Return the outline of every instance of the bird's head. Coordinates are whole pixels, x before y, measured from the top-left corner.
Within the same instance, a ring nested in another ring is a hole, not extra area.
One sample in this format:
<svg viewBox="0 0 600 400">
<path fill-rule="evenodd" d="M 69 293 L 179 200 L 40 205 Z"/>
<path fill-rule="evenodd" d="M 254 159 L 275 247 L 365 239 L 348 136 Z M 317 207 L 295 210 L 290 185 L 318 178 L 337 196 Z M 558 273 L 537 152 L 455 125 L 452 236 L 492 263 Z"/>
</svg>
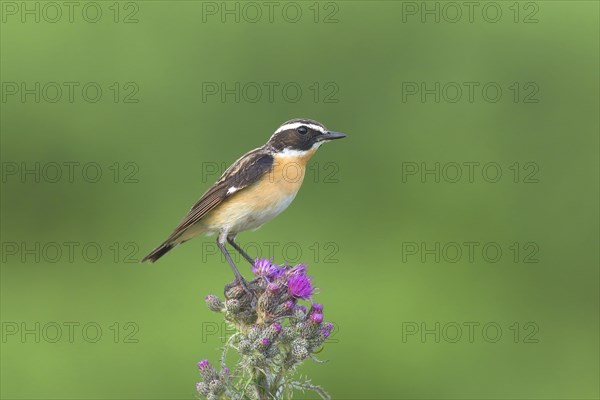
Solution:
<svg viewBox="0 0 600 400">
<path fill-rule="evenodd" d="M 267 144 L 278 152 L 285 152 L 299 154 L 310 152 L 315 150 L 324 143 L 329 141 L 346 137 L 344 134 L 327 130 L 324 125 L 316 121 L 308 119 L 292 119 L 282 124 L 271 137 Z"/>
</svg>

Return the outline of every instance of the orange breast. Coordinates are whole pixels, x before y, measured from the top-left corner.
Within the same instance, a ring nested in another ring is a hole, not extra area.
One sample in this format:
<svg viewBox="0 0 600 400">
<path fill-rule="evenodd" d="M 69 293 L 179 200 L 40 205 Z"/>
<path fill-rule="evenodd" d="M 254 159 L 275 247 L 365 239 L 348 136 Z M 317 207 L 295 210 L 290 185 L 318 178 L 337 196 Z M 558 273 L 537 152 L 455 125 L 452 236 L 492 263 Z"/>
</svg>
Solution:
<svg viewBox="0 0 600 400">
<path fill-rule="evenodd" d="M 295 193 L 298 191 L 302 184 L 305 174 L 306 166 L 308 161 L 316 151 L 316 149 L 308 150 L 305 154 L 298 156 L 284 156 L 276 155 L 274 158 L 274 165 L 268 176 L 269 182 L 275 184 L 277 187 L 277 191 L 288 194 Z"/>
<path fill-rule="evenodd" d="M 231 226 L 234 231 L 252 229 L 263 224 L 277 215 L 287 208 L 298 192 L 304 179 L 307 162 L 317 149 L 313 149 L 300 156 L 275 156 L 273 167 L 260 181 L 236 193 L 226 200 L 204 218 L 202 222 L 214 229 L 220 226 Z"/>
</svg>

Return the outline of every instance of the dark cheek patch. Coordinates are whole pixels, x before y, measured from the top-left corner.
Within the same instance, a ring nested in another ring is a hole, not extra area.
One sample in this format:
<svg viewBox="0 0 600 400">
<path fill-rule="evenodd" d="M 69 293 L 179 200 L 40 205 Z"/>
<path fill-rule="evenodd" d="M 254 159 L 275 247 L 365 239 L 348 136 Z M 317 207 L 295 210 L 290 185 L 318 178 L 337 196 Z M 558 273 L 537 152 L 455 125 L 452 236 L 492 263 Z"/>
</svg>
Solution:
<svg viewBox="0 0 600 400">
<path fill-rule="evenodd" d="M 277 150 L 282 150 L 286 148 L 305 151 L 310 150 L 316 141 L 316 138 L 322 133 L 309 129 L 309 132 L 303 135 L 299 134 L 296 130 L 290 130 L 283 132 L 275 137 L 275 140 L 271 141 L 271 145 Z"/>
</svg>

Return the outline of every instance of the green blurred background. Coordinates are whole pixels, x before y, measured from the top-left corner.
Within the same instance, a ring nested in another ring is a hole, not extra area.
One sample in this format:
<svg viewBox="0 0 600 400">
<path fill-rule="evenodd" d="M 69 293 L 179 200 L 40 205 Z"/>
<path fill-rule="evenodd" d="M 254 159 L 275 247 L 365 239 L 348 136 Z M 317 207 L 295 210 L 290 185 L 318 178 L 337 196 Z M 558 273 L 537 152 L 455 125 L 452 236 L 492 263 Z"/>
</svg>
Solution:
<svg viewBox="0 0 600 400">
<path fill-rule="evenodd" d="M 320 355 L 328 364 L 305 363 L 300 372 L 328 390 L 334 399 L 451 398 L 598 398 L 599 350 L 598 200 L 599 8 L 597 1 L 477 2 L 471 22 L 464 5 L 460 19 L 453 4 L 430 2 L 359 1 L 275 3 L 272 22 L 263 3 L 159 1 L 76 3 L 72 23 L 63 4 L 61 19 L 46 2 L 2 2 L 1 52 L 2 263 L 1 272 L 1 397 L 8 399 L 193 399 L 197 363 L 202 357 L 217 362 L 223 329 L 215 333 L 222 319 L 204 306 L 203 295 L 220 292 L 232 274 L 209 239 L 196 239 L 152 265 L 135 263 L 164 238 L 218 174 L 207 172 L 264 143 L 278 124 L 295 117 L 311 117 L 350 137 L 323 147 L 313 159 L 303 187 L 291 208 L 259 231 L 239 235 L 240 244 L 260 244 L 262 255 L 307 262 L 321 293 L 314 299 L 325 304 L 325 317 L 338 327 Z M 205 92 L 224 81 L 230 89 L 240 82 L 240 99 Z M 102 176 L 96 183 L 83 179 L 81 165 L 100 165 Z M 455 183 L 453 165 L 480 162 L 470 183 L 466 168 Z M 487 182 L 480 167 L 489 162 L 503 171 L 497 182 Z M 424 82 L 430 90 L 440 81 L 440 97 L 406 93 Z M 409 168 L 434 168 L 439 162 L 441 177 L 402 174 Z M 53 165 L 77 161 L 71 183 L 65 166 L 57 183 Z M 277 85 L 272 99 L 251 91 L 267 82 Z M 33 89 L 40 82 L 39 103 L 33 93 L 21 98 L 21 84 Z M 31 174 L 21 177 L 23 162 L 26 168 L 40 167 L 40 180 Z M 465 253 L 465 242 L 477 242 L 472 263 Z M 463 82 L 478 82 L 471 102 Z M 64 82 L 77 82 L 71 103 Z M 72 260 L 68 257 L 65 243 L 76 242 Z M 454 83 L 466 90 L 455 103 Z M 102 88 L 102 98 L 91 103 L 96 85 Z M 502 88 L 502 98 L 493 102 L 495 84 Z M 457 258 L 450 243 L 458 243 L 464 254 Z M 481 251 L 485 243 L 494 243 L 486 259 Z M 499 261 L 490 260 L 497 246 L 503 251 Z M 56 93 L 52 81 L 65 90 L 55 103 Z M 239 16 L 220 13 L 225 9 L 239 9 Z M 494 81 L 486 99 L 480 89 Z M 295 102 L 293 88 L 300 86 L 303 93 Z M 58 243 L 63 252 L 56 257 L 51 244 Z M 67 323 L 76 324 L 70 341 Z M 80 89 L 92 81 L 87 97 Z M 427 7 L 440 15 L 421 14 Z M 103 334 L 94 342 L 98 325 Z M 292 86 L 286 97 L 280 89 Z"/>
</svg>

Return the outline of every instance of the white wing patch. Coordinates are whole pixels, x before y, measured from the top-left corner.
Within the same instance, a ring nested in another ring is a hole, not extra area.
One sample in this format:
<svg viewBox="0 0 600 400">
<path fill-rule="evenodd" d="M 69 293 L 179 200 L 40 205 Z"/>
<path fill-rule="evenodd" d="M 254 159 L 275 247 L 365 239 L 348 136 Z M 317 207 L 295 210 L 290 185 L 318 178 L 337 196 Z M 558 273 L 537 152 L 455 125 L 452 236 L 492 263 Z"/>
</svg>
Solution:
<svg viewBox="0 0 600 400">
<path fill-rule="evenodd" d="M 233 187 L 233 186 L 229 188 L 226 193 L 228 195 L 232 194 L 239 190 L 239 188 Z"/>
</svg>

